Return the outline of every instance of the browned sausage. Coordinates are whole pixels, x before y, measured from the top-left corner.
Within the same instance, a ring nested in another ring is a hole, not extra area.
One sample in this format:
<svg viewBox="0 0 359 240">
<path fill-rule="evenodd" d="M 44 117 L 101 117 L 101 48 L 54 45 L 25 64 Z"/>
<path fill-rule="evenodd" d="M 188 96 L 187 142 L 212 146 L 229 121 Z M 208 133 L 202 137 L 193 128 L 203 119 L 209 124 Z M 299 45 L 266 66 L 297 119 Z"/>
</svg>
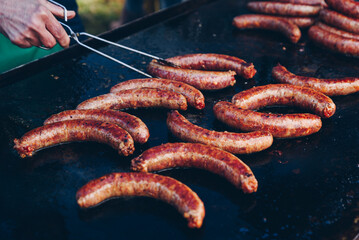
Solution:
<svg viewBox="0 0 359 240">
<path fill-rule="evenodd" d="M 234 70 L 238 75 L 243 77 L 247 79 L 253 78 L 257 71 L 254 67 L 253 63 L 249 63 L 237 57 L 220 54 L 215 54 L 211 53 L 209 54 L 190 54 L 179 56 L 174 57 L 166 59 L 166 60 L 175 64 L 185 69 L 206 70 L 219 71 Z"/>
<path fill-rule="evenodd" d="M 317 26 L 312 26 L 308 31 L 308 35 L 310 39 L 319 45 L 330 49 L 330 50 L 351 56 L 359 56 L 359 40 L 356 40 L 352 38 L 346 38 L 334 33 L 332 33 Z"/>
<path fill-rule="evenodd" d="M 57 122 L 71 120 L 81 120 L 79 119 L 88 120 L 93 120 L 112 123 L 118 125 L 129 133 L 136 142 L 143 144 L 148 141 L 149 135 L 149 131 L 147 127 L 143 121 L 137 117 L 127 113 L 119 111 L 111 110 L 89 109 L 91 110 L 70 110 L 61 112 L 53 115 L 46 119 L 44 123 L 45 125 Z"/>
<path fill-rule="evenodd" d="M 294 16 L 310 16 L 317 15 L 322 7 L 321 6 L 309 5 L 295 4 L 291 3 L 273 2 L 257 1 L 253 1 L 255 2 L 248 2 L 247 5 L 248 9 L 249 9 L 257 13 L 271 14 L 275 15 Z"/>
<path fill-rule="evenodd" d="M 353 38 L 351 39 L 359 40 L 359 34 L 351 33 L 343 30 L 337 29 L 339 28 L 332 27 L 321 22 L 317 22 L 315 25 L 320 28 L 329 32 L 332 33 L 339 35 L 346 38 Z"/>
<path fill-rule="evenodd" d="M 168 203 L 176 208 L 187 220 L 189 228 L 201 228 L 205 213 L 204 204 L 195 192 L 192 191 L 189 187 L 178 181 L 172 178 L 155 174 L 148 173 L 124 172 L 119 173 L 111 173 L 89 182 L 77 191 L 76 197 L 78 205 L 82 208 L 87 208 L 95 206 L 106 200 L 117 197 L 140 196 L 155 198 Z"/>
<path fill-rule="evenodd" d="M 157 171 L 170 168 L 179 167 L 193 167 L 207 170 L 224 177 L 230 182 L 238 188 L 243 190 L 246 193 L 256 192 L 258 185 L 258 183 L 250 168 L 238 158 L 232 154 L 212 146 L 195 143 L 168 143 L 151 148 L 147 150 L 137 157 L 132 160 L 131 165 L 132 170 L 146 172 Z"/>
<path fill-rule="evenodd" d="M 249 29 L 256 28 L 269 30 L 281 32 L 283 34 L 293 43 L 297 43 L 301 37 L 301 32 L 297 25 L 290 21 L 281 17 L 264 15 L 256 14 L 246 14 L 244 15 L 238 16 L 233 19 L 233 25 L 240 29 Z"/>
<path fill-rule="evenodd" d="M 346 31 L 354 33 L 359 34 L 359 19 L 355 19 L 344 15 L 334 11 L 327 9 L 322 9 L 319 15 L 321 20 L 330 25 Z"/>
<path fill-rule="evenodd" d="M 35 151 L 55 145 L 63 143 L 78 141 L 93 141 L 107 144 L 118 151 L 120 155 L 128 156 L 134 152 L 134 143 L 132 137 L 124 130 L 115 124 L 91 120 L 71 120 L 69 121 L 58 122 L 39 127 L 28 132 L 19 139 L 14 140 L 15 145 L 14 147 L 18 152 L 22 158 L 28 156 L 32 156 Z"/>
<path fill-rule="evenodd" d="M 170 91 L 157 89 L 147 88 L 142 89 L 135 89 L 125 90 L 115 93 L 111 93 L 98 96 L 87 100 L 81 103 L 77 107 L 77 109 L 124 109 L 128 108 L 149 107 L 161 107 L 173 109 L 187 110 L 187 103 L 186 99 L 183 95 Z"/>
<path fill-rule="evenodd" d="M 156 88 L 164 90 L 173 91 L 181 94 L 186 97 L 188 104 L 198 109 L 203 109 L 205 106 L 205 101 L 203 94 L 197 89 L 185 83 L 173 80 L 166 79 L 150 78 L 143 79 L 134 79 L 126 81 L 119 83 L 111 88 L 110 92 L 112 93 L 124 90 L 132 89 L 145 88 Z"/>
<path fill-rule="evenodd" d="M 327 5 L 325 1 L 326 0 L 274 0 L 277 2 L 284 2 L 297 4 L 310 5 L 320 5 L 324 7 L 327 7 Z"/>
<path fill-rule="evenodd" d="M 307 109 L 324 118 L 329 118 L 335 113 L 336 107 L 333 101 L 327 96 L 320 92 L 310 88 L 286 84 L 268 84 L 270 85 L 258 86 L 241 92 L 233 96 L 232 103 L 238 107 L 244 109 L 250 109 L 252 110 L 261 108 L 266 106 L 279 105 L 283 105 L 296 106 L 305 109 Z"/>
<path fill-rule="evenodd" d="M 148 66 L 147 71 L 153 76 L 184 82 L 195 87 L 196 88 L 202 90 L 216 90 L 225 88 L 234 85 L 236 81 L 234 76 L 237 74 L 233 71 L 220 72 L 218 71 L 209 71 L 199 70 L 185 69 L 168 66 L 163 65 L 159 63 L 155 60 L 152 60 Z"/>
<path fill-rule="evenodd" d="M 359 18 L 359 2 L 352 0 L 326 0 L 326 3 L 332 8 L 346 15 L 349 15 L 355 18 Z"/>
<path fill-rule="evenodd" d="M 289 138 L 305 136 L 318 132 L 322 125 L 320 117 L 312 114 L 277 114 L 256 112 L 252 110 L 242 109 L 229 102 L 217 102 L 213 108 L 215 116 L 219 120 L 232 127 L 240 129 L 244 131 L 269 131 L 275 138 Z"/>
<path fill-rule="evenodd" d="M 195 125 L 190 122 L 176 110 L 168 112 L 167 125 L 171 132 L 177 137 L 185 141 L 201 143 L 214 146 L 235 154 L 247 154 L 261 151 L 268 148 L 272 145 L 273 141 L 273 137 L 269 132 L 265 132 L 259 131 L 248 133 L 223 132 L 211 131 Z"/>
<path fill-rule="evenodd" d="M 346 95 L 357 92 L 359 91 L 359 78 L 350 77 L 337 79 L 320 79 L 312 77 L 298 76 L 290 72 L 282 65 L 278 64 L 277 66 L 272 69 L 272 77 L 281 83 L 285 83 L 300 86 L 309 87 L 321 92 L 328 96 L 341 95 Z"/>
<path fill-rule="evenodd" d="M 307 28 L 311 26 L 315 23 L 316 19 L 311 17 L 285 17 L 286 19 L 291 21 L 292 22 L 300 28 Z"/>
</svg>

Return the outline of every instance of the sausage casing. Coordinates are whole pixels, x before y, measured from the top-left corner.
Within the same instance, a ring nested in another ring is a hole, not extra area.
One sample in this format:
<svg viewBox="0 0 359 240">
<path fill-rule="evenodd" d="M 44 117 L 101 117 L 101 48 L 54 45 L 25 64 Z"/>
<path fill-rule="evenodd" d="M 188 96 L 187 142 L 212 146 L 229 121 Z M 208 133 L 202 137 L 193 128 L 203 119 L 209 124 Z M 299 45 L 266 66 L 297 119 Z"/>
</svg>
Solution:
<svg viewBox="0 0 359 240">
<path fill-rule="evenodd" d="M 102 95 L 86 100 L 78 105 L 76 109 L 124 109 L 128 108 L 149 107 L 161 107 L 173 109 L 187 110 L 187 103 L 186 99 L 183 95 L 170 91 L 157 89 L 147 88 L 143 88 L 141 89 L 136 89 L 124 90 L 119 92 L 106 94 Z"/>
<path fill-rule="evenodd" d="M 359 2 L 352 0 L 326 0 L 326 3 L 332 8 L 346 15 L 348 15 L 352 17 L 357 18 L 359 19 Z"/>
<path fill-rule="evenodd" d="M 203 109 L 205 106 L 205 101 L 203 94 L 197 89 L 185 83 L 173 80 L 166 79 L 150 78 L 144 79 L 134 79 L 126 81 L 119 83 L 111 88 L 110 92 L 113 93 L 125 90 L 143 88 L 156 88 L 164 90 L 173 91 L 181 94 L 186 97 L 188 104 L 198 109 Z"/>
<path fill-rule="evenodd" d="M 73 120 L 93 120 L 112 123 L 117 125 L 124 129 L 131 135 L 135 142 L 144 143 L 148 141 L 149 135 L 149 131 L 147 127 L 143 121 L 137 117 L 127 113 L 119 111 L 111 110 L 91 109 L 86 110 L 70 110 L 61 112 L 57 114 L 51 116 L 45 120 L 44 125 L 62 121 Z"/>
<path fill-rule="evenodd" d="M 311 5 L 306 5 L 289 3 L 275 2 L 258 1 L 254 1 L 252 2 L 248 2 L 247 7 L 251 10 L 257 13 L 272 14 L 276 15 L 293 16 L 311 16 L 316 15 L 320 12 L 321 6 Z"/>
<path fill-rule="evenodd" d="M 268 85 L 254 87 L 236 94 L 232 99 L 232 103 L 238 107 L 244 109 L 257 109 L 268 106 L 277 105 L 286 105 L 299 107 L 305 109 L 307 109 L 324 118 L 329 118 L 335 113 L 336 107 L 333 101 L 327 96 L 320 92 L 310 88 L 286 84 L 270 84 Z"/>
<path fill-rule="evenodd" d="M 256 192 L 258 185 L 258 183 L 250 168 L 237 157 L 230 153 L 215 147 L 198 143 L 168 143 L 151 148 L 147 150 L 137 157 L 132 160 L 131 165 L 132 170 L 137 171 L 146 172 L 157 171 L 170 168 L 179 167 L 193 167 L 207 170 L 224 177 L 236 187 L 243 190 L 246 193 Z"/>
<path fill-rule="evenodd" d="M 238 75 L 243 77 L 247 79 L 253 78 L 257 71 L 254 67 L 253 63 L 249 63 L 239 58 L 232 56 L 221 54 L 215 54 L 212 53 L 208 54 L 190 54 L 178 56 L 166 59 L 166 60 L 175 64 L 185 69 L 205 70 L 218 71 L 226 71 L 230 70 L 235 71 Z"/>
<path fill-rule="evenodd" d="M 199 70 L 185 69 L 163 65 L 159 63 L 155 60 L 152 60 L 148 66 L 147 70 L 152 76 L 184 82 L 198 89 L 203 90 L 216 90 L 225 88 L 234 85 L 236 81 L 234 76 L 237 74 L 233 71 L 220 72 L 218 71 L 209 71 Z"/>
<path fill-rule="evenodd" d="M 309 87 L 321 92 L 328 96 L 342 95 L 346 95 L 357 92 L 359 91 L 359 78 L 350 77 L 337 79 L 320 79 L 312 77 L 298 76 L 290 72 L 282 65 L 278 64 L 277 66 L 272 69 L 272 74 L 273 78 L 282 83 L 292 84 L 299 86 Z"/>
<path fill-rule="evenodd" d="M 233 25 L 240 29 L 263 29 L 280 32 L 284 35 L 293 43 L 297 43 L 301 37 L 301 32 L 297 25 L 290 21 L 282 17 L 272 16 L 257 14 L 246 14 L 235 17 L 233 20 Z"/>
<path fill-rule="evenodd" d="M 127 172 L 129 173 L 121 172 L 119 173 L 111 173 L 89 182 L 77 191 L 76 197 L 78 205 L 82 208 L 86 208 L 93 207 L 108 199 L 116 197 L 139 196 L 144 196 L 158 199 L 168 203 L 177 208 L 177 209 L 188 221 L 188 226 L 192 228 L 201 228 L 205 213 L 204 204 L 195 192 L 192 191 L 189 187 L 178 181 L 172 178 L 155 174 L 147 173 Z"/>
<path fill-rule="evenodd" d="M 354 33 L 359 34 L 359 19 L 352 18 L 337 12 L 327 9 L 322 9 L 319 15 L 320 19 L 329 25 L 334 26 L 340 29 L 350 32 Z"/>
<path fill-rule="evenodd" d="M 354 40 L 359 40 L 359 34 L 352 33 L 333 27 L 328 25 L 321 22 L 318 22 L 314 25 L 316 26 L 331 33 L 339 35 L 342 37 L 356 39 Z"/>
<path fill-rule="evenodd" d="M 223 132 L 211 131 L 195 125 L 190 122 L 176 110 L 169 112 L 168 114 L 167 121 L 167 125 L 171 132 L 177 137 L 185 141 L 201 143 L 214 146 L 235 154 L 247 154 L 261 151 L 268 148 L 272 145 L 273 141 L 272 135 L 268 132 L 263 132 L 259 131 L 248 133 Z"/>
<path fill-rule="evenodd" d="M 213 108 L 215 116 L 219 120 L 232 127 L 240 129 L 244 131 L 267 131 L 277 138 L 289 138 L 305 136 L 318 132 L 322 125 L 320 117 L 312 114 L 277 114 L 256 112 L 252 110 L 242 109 L 229 102 L 217 102 Z"/>
<path fill-rule="evenodd" d="M 58 122 L 42 126 L 32 130 L 23 135 L 20 139 L 14 139 L 15 146 L 13 147 L 17 150 L 21 157 L 32 156 L 35 151 L 58 144 L 77 141 L 94 141 L 107 144 L 118 151 L 120 155 L 128 156 L 134 152 L 134 143 L 130 134 L 117 125 L 110 123 L 91 120 L 72 120 L 66 121 Z"/>
<path fill-rule="evenodd" d="M 283 2 L 296 4 L 311 5 L 320 5 L 324 7 L 327 7 L 327 5 L 325 1 L 326 0 L 276 0 L 276 2 Z"/>
</svg>

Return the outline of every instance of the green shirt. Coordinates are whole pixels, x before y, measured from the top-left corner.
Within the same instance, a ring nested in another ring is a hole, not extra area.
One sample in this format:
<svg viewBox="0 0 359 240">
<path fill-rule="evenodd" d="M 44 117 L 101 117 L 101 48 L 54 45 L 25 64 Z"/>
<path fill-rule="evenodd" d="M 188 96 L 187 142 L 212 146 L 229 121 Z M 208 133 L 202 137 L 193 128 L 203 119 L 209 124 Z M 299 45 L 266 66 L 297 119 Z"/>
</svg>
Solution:
<svg viewBox="0 0 359 240">
<path fill-rule="evenodd" d="M 50 54 L 58 51 L 63 48 L 58 44 L 53 48 L 49 50 L 45 50 L 37 47 L 25 48 L 21 48 L 11 43 L 11 41 L 7 38 L 4 35 L 0 34 L 0 74 L 13 68 L 27 63 L 43 57 Z"/>
</svg>

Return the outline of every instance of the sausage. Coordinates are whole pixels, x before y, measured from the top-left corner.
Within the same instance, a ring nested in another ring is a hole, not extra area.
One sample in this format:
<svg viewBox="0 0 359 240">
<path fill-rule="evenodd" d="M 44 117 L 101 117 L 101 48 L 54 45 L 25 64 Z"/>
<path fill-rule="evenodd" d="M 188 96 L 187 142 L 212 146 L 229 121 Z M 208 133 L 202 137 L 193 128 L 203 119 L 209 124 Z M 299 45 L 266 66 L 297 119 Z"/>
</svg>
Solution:
<svg viewBox="0 0 359 240">
<path fill-rule="evenodd" d="M 330 49 L 330 50 L 350 56 L 359 56 L 359 40 L 358 40 L 351 38 L 343 37 L 337 34 L 329 32 L 329 31 L 323 29 L 323 28 L 317 26 L 313 26 L 308 30 L 308 34 L 309 38 L 320 46 L 323 46 Z"/>
<path fill-rule="evenodd" d="M 137 117 L 127 113 L 113 110 L 89 109 L 91 110 L 70 110 L 61 112 L 57 114 L 51 116 L 45 120 L 44 125 L 62 121 L 73 120 L 93 120 L 112 123 L 118 125 L 129 133 L 132 137 L 134 141 L 142 144 L 147 142 L 150 134 L 148 129 L 146 125 L 142 120 Z"/>
<path fill-rule="evenodd" d="M 299 86 L 309 87 L 321 92 L 328 96 L 345 95 L 351 94 L 359 91 L 359 78 L 350 77 L 337 79 L 320 79 L 312 77 L 298 76 L 290 72 L 282 65 L 278 64 L 277 66 L 272 69 L 272 77 L 281 83 L 291 84 Z"/>
<path fill-rule="evenodd" d="M 126 172 L 120 172 L 118 173 L 111 173 L 89 182 L 78 190 L 76 194 L 77 203 L 82 208 L 89 208 L 97 205 L 106 200 L 117 197 L 142 196 L 158 199 L 168 203 L 176 208 L 187 220 L 189 228 L 201 228 L 205 213 L 204 204 L 195 192 L 191 190 L 188 186 L 172 178 L 150 173 Z"/>
<path fill-rule="evenodd" d="M 192 142 L 201 143 L 214 146 L 235 154 L 247 154 L 261 151 L 268 148 L 272 145 L 273 141 L 273 137 L 269 132 L 265 132 L 259 131 L 248 133 L 223 132 L 211 131 L 198 126 L 191 123 L 175 109 L 168 114 L 167 121 L 167 125 L 173 135 L 174 135 L 182 140 Z"/>
<path fill-rule="evenodd" d="M 237 107 L 233 103 L 221 101 L 216 104 L 213 109 L 217 119 L 232 127 L 246 131 L 268 131 L 276 138 L 291 138 L 305 136 L 318 132 L 322 125 L 320 117 L 312 114 L 281 114 L 263 113 Z"/>
<path fill-rule="evenodd" d="M 244 77 L 242 78 L 248 79 L 253 78 L 257 71 L 254 67 L 253 63 L 249 63 L 237 57 L 220 54 L 215 54 L 211 53 L 209 54 L 190 54 L 179 56 L 174 57 L 166 59 L 166 60 L 175 64 L 185 69 L 205 70 L 220 71 L 224 71 L 231 70 L 235 71 L 238 75 Z"/>
<path fill-rule="evenodd" d="M 316 19 L 311 17 L 284 17 L 288 20 L 289 20 L 300 28 L 307 28 L 311 26 L 315 23 Z"/>
<path fill-rule="evenodd" d="M 131 161 L 131 170 L 145 172 L 159 171 L 165 169 L 177 167 L 191 167 L 203 169 L 224 177 L 235 186 L 239 189 L 242 189 L 244 193 L 251 193 L 257 191 L 258 183 L 250 168 L 238 158 L 232 154 L 216 147 L 211 146 L 198 143 L 167 143 L 149 149 L 145 151 L 139 156 L 135 158 Z"/>
<path fill-rule="evenodd" d="M 258 109 L 266 106 L 277 105 L 286 105 L 299 107 L 305 109 L 307 109 L 324 118 L 329 118 L 335 113 L 336 107 L 333 101 L 327 96 L 320 92 L 310 88 L 286 84 L 270 84 L 267 85 L 255 87 L 241 92 L 233 96 L 232 103 L 238 107 L 244 109 Z"/>
<path fill-rule="evenodd" d="M 20 139 L 14 139 L 14 147 L 22 158 L 33 155 L 35 151 L 63 143 L 78 141 L 93 141 L 107 144 L 118 151 L 120 155 L 128 156 L 134 152 L 134 143 L 132 137 L 127 132 L 117 125 L 110 123 L 91 120 L 72 120 L 66 121 L 58 122 L 42 126 L 32 130 L 23 135 Z"/>
<path fill-rule="evenodd" d="M 311 5 L 320 5 L 324 7 L 327 7 L 328 6 L 325 1 L 326 0 L 276 0 L 276 2 L 283 2 L 296 4 Z"/>
<path fill-rule="evenodd" d="M 247 14 L 238 16 L 233 19 L 233 25 L 240 29 L 249 29 L 256 28 L 269 30 L 281 32 L 283 34 L 293 43 L 297 43 L 301 37 L 301 32 L 297 25 L 290 21 L 281 17 L 264 15 L 256 14 Z"/>
<path fill-rule="evenodd" d="M 144 88 L 142 89 L 135 89 L 125 90 L 115 93 L 111 93 L 98 96 L 87 100 L 81 103 L 77 107 L 77 109 L 124 109 L 128 108 L 149 107 L 161 107 L 173 109 L 187 110 L 187 103 L 186 99 L 183 95 L 170 91 L 148 88 Z"/>
<path fill-rule="evenodd" d="M 321 6 L 311 5 L 306 5 L 289 3 L 273 2 L 257 1 L 253 1 L 255 2 L 248 2 L 247 4 L 247 8 L 257 13 L 271 14 L 276 15 L 290 16 L 294 16 L 298 17 L 301 16 L 310 16 L 317 15 L 322 7 Z"/>
<path fill-rule="evenodd" d="M 207 71 L 199 70 L 185 69 L 163 65 L 159 63 L 155 60 L 152 60 L 148 66 L 147 71 L 153 76 L 179 81 L 189 84 L 198 89 L 203 90 L 217 90 L 225 88 L 234 85 L 236 81 L 234 76 L 237 74 L 233 71 L 220 72 L 218 71 Z"/>
<path fill-rule="evenodd" d="M 348 15 L 354 18 L 359 18 L 359 2 L 357 2 L 353 0 L 325 0 L 328 5 L 335 10 L 342 13 L 346 15 Z"/>
<path fill-rule="evenodd" d="M 346 31 L 353 33 L 359 34 L 359 19 L 355 19 L 344 15 L 334 11 L 327 9 L 322 9 L 319 15 L 320 19 L 329 25 L 333 26 Z"/>
<path fill-rule="evenodd" d="M 145 88 L 155 88 L 164 90 L 173 91 L 183 95 L 187 99 L 188 104 L 200 110 L 205 107 L 205 101 L 203 94 L 197 89 L 189 85 L 182 82 L 167 79 L 149 78 L 144 79 L 135 79 L 126 81 L 119 83 L 111 88 L 110 92 L 112 93 L 124 90 L 132 89 Z"/>
<path fill-rule="evenodd" d="M 314 25 L 316 26 L 323 29 L 324 30 L 328 31 L 328 32 L 336 34 L 346 38 L 353 38 L 351 39 L 359 40 L 359 34 L 357 34 L 351 33 L 343 30 L 337 29 L 339 28 L 332 27 L 321 22 L 318 22 Z"/>
</svg>

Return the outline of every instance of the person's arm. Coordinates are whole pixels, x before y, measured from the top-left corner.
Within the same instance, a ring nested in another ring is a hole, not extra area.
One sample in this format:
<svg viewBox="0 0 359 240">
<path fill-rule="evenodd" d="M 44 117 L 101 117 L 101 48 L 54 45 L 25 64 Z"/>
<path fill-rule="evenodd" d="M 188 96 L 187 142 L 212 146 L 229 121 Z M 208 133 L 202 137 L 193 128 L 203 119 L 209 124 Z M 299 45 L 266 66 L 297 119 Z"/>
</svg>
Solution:
<svg viewBox="0 0 359 240">
<path fill-rule="evenodd" d="M 10 39 L 12 43 L 19 46 L 19 47 L 26 48 L 33 46 L 43 46 L 49 48 L 55 47 L 57 41 L 62 47 L 69 47 L 70 40 L 66 32 L 54 16 L 64 18 L 64 12 L 62 8 L 51 3 L 45 0 L 0 0 L 0 32 Z M 76 13 L 73 11 L 68 11 L 68 19 L 75 17 Z"/>
</svg>

